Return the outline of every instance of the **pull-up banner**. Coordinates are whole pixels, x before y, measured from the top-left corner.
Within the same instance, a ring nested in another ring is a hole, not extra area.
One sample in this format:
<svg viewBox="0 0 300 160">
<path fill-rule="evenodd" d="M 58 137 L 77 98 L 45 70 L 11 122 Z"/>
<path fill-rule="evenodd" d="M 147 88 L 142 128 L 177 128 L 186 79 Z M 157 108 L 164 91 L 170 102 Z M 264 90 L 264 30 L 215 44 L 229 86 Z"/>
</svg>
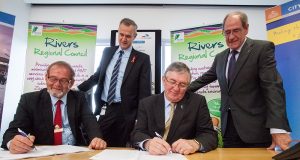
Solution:
<svg viewBox="0 0 300 160">
<path fill-rule="evenodd" d="M 300 124 L 299 126 L 300 118 L 300 111 L 299 107 L 300 101 L 299 94 L 300 96 L 300 69 L 299 65 L 300 57 L 300 0 L 293 0 L 293 1 L 277 6 L 265 10 L 267 26 L 268 39 L 274 42 L 276 46 L 275 56 L 277 63 L 277 67 L 282 77 L 286 93 L 286 97 L 287 111 L 288 117 L 292 130 L 291 134 L 293 139 L 300 139 Z"/>
<path fill-rule="evenodd" d="M 28 43 L 26 59 L 26 66 L 24 88 L 24 92 L 36 91 L 46 87 L 44 77 L 46 72 L 47 66 L 54 62 L 62 60 L 70 63 L 75 72 L 75 82 L 74 86 L 76 86 L 88 78 L 93 72 L 96 41 L 97 26 L 93 25 L 60 24 L 48 23 L 40 23 L 30 22 L 28 32 Z"/>
<path fill-rule="evenodd" d="M 220 52 L 227 48 L 225 40 L 222 34 L 222 24 L 216 24 L 212 25 L 186 29 L 171 31 L 171 62 L 180 61 L 188 65 L 190 69 L 192 76 L 192 81 L 199 77 L 208 70 L 211 66 L 216 55 Z M 220 118 L 220 112 L 219 110 L 221 103 L 220 87 L 217 81 L 215 81 L 198 90 L 197 93 L 205 96 L 208 103 L 208 106 L 212 117 Z"/>
<path fill-rule="evenodd" d="M 8 67 L 10 56 L 11 47 L 13 36 L 14 26 L 15 20 L 15 16 L 5 13 L 0 11 L 0 131 L 1 129 L 1 124 L 3 108 L 4 99 L 5 93 L 6 83 L 7 77 Z"/>
</svg>

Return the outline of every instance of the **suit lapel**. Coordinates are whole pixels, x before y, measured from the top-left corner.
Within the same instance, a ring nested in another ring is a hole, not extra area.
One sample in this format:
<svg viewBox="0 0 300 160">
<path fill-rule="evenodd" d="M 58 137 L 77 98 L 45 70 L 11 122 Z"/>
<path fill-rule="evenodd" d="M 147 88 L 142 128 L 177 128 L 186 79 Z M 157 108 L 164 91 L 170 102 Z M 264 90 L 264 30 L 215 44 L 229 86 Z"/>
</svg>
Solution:
<svg viewBox="0 0 300 160">
<path fill-rule="evenodd" d="M 111 49 L 104 53 L 103 57 L 103 61 L 102 62 L 104 63 L 101 63 L 101 69 L 99 78 L 100 77 L 105 77 L 102 75 L 105 75 L 106 71 L 108 66 L 111 61 L 111 60 L 115 53 L 118 48 L 119 47 L 112 47 Z"/>
<path fill-rule="evenodd" d="M 50 142 L 53 142 L 54 134 L 53 117 L 52 104 L 50 96 L 46 89 L 45 89 L 43 90 L 42 91 L 42 95 L 40 103 L 38 106 L 41 106 L 41 113 L 45 120 L 43 123 L 46 123 L 45 126 L 49 127 L 44 130 L 47 130 L 49 136 Z"/>
<path fill-rule="evenodd" d="M 158 102 L 157 100 L 155 105 L 154 103 L 154 106 L 153 111 L 155 111 L 155 115 L 154 113 L 156 123 L 158 128 L 157 129 L 157 130 L 160 135 L 163 135 L 165 126 L 165 110 L 164 106 L 165 106 L 164 96 L 164 92 L 160 94 L 158 98 Z"/>
<path fill-rule="evenodd" d="M 129 74 L 137 60 L 138 56 L 136 51 L 132 48 L 132 50 L 129 58 L 128 61 L 125 71 L 122 84 L 124 84 L 124 83 L 128 77 Z"/>
<path fill-rule="evenodd" d="M 181 101 L 179 101 L 176 105 L 176 107 L 173 118 L 171 122 L 171 124 L 168 136 L 167 137 L 167 142 L 171 142 L 169 141 L 172 140 L 174 135 L 175 134 L 177 129 L 181 122 L 184 116 L 186 110 L 185 106 L 186 107 L 188 96 L 189 96 L 187 92 L 185 96 Z"/>
<path fill-rule="evenodd" d="M 72 133 L 75 138 L 75 140 L 77 136 L 75 130 L 76 132 L 75 126 L 76 122 L 75 121 L 76 117 L 75 119 L 76 104 L 74 100 L 77 99 L 73 97 L 72 91 L 69 91 L 67 97 L 67 104 L 66 102 L 65 107 L 67 107 L 67 111 L 69 124 L 71 128 Z"/>
<path fill-rule="evenodd" d="M 253 45 L 252 40 L 248 38 L 245 43 L 244 46 L 243 46 L 237 61 L 236 64 L 236 66 L 232 82 L 231 83 L 229 86 L 229 90 L 235 81 L 236 77 L 243 66 L 248 58 L 250 54 L 252 49 L 253 49 Z"/>
<path fill-rule="evenodd" d="M 228 88 L 228 82 L 226 76 L 226 72 L 227 62 L 229 54 L 230 49 L 229 48 L 223 51 L 224 54 L 223 55 L 225 56 L 221 57 L 221 64 L 220 68 L 222 68 L 222 73 L 219 75 L 221 75 L 221 79 L 219 83 L 223 83 L 218 85 L 223 86 L 227 86 L 223 88 L 229 89 Z"/>
</svg>

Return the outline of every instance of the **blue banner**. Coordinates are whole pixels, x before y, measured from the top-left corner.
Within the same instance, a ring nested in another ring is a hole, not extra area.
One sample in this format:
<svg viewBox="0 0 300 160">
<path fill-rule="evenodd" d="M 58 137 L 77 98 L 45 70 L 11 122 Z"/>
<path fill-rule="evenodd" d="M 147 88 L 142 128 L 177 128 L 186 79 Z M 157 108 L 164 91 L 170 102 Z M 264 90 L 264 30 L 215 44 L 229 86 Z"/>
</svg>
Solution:
<svg viewBox="0 0 300 160">
<path fill-rule="evenodd" d="M 300 11 L 300 0 L 294 0 L 281 5 L 279 8 L 281 8 L 282 15 L 274 21 L 273 20 L 269 24 L 267 19 L 267 25 L 268 39 L 276 44 L 275 51 L 275 56 L 277 63 L 277 67 L 280 74 L 281 74 L 286 95 L 286 102 L 287 114 L 292 131 L 291 135 L 293 139 L 300 139 L 300 124 L 299 126 L 300 118 L 300 110 L 299 106 L 300 102 L 300 69 L 299 65 L 300 55 Z M 272 8 L 275 9 L 279 7 L 277 6 Z"/>
</svg>

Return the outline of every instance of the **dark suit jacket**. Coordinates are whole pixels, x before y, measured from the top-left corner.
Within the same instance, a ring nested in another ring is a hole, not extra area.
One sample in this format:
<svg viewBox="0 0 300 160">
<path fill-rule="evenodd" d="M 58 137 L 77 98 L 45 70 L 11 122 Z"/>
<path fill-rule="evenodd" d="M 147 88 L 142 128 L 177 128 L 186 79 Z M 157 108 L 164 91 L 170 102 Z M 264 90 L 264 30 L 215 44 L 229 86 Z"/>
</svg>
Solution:
<svg viewBox="0 0 300 160">
<path fill-rule="evenodd" d="M 51 99 L 49 94 L 46 88 L 40 91 L 28 93 L 22 95 L 17 108 L 16 113 L 13 120 L 4 134 L 3 139 L 2 146 L 0 147 L 6 148 L 7 142 L 11 140 L 14 136 L 19 134 L 17 129 L 19 128 L 26 132 L 31 134 L 35 136 L 35 144 L 46 145 L 52 145 L 54 140 L 54 135 L 53 116 Z M 68 118 L 70 125 L 72 133 L 76 141 L 76 145 L 87 145 L 92 139 L 96 137 L 101 138 L 102 136 L 99 126 L 97 123 L 96 119 L 89 108 L 83 92 L 79 92 L 70 90 L 67 97 L 67 108 Z M 83 125 L 88 137 L 88 142 L 85 142 L 81 130 L 81 125 Z"/>
<path fill-rule="evenodd" d="M 138 105 L 138 101 L 143 98 L 151 95 L 151 72 L 150 57 L 146 54 L 132 49 L 125 71 L 121 87 L 121 104 L 125 117 L 132 120 L 136 118 L 136 114 Z M 96 109 L 95 113 L 97 116 L 100 112 L 103 102 L 101 102 L 101 96 L 104 86 L 105 76 L 107 68 L 114 54 L 118 48 L 118 46 L 114 47 L 106 47 L 103 53 L 101 62 L 96 72 L 87 80 L 77 87 L 82 91 L 87 91 L 97 84 L 97 89 L 95 93 L 95 97 Z"/>
<path fill-rule="evenodd" d="M 248 38 L 242 48 L 236 63 L 234 78 L 229 86 L 227 85 L 226 70 L 227 61 L 229 53 L 229 48 L 216 55 L 212 67 L 204 74 L 191 83 L 189 90 L 194 91 L 216 80 L 218 80 L 221 90 L 221 127 L 223 135 L 225 134 L 228 111 L 229 106 L 230 107 L 234 123 L 238 133 L 242 140 L 247 143 L 262 143 L 271 141 L 270 128 L 274 128 L 283 129 L 287 131 L 291 131 L 287 118 L 286 112 L 285 95 L 282 80 L 276 68 L 276 62 L 274 56 L 274 44 L 267 41 L 253 40 Z"/>
<path fill-rule="evenodd" d="M 171 145 L 174 142 L 179 139 L 195 139 L 202 144 L 204 148 L 204 152 L 206 152 L 216 148 L 217 146 L 217 135 L 213 128 L 212 123 L 208 109 L 206 101 L 204 97 L 191 92 L 187 92 L 182 100 L 176 104 L 176 108 L 174 114 L 171 124 L 170 130 L 166 141 Z M 132 144 L 137 146 L 138 142 L 155 137 L 155 132 L 157 132 L 161 135 L 163 135 L 165 127 L 165 107 L 164 93 L 159 94 L 151 96 L 140 101 L 139 106 L 137 122 L 134 130 L 133 130 L 131 138 Z"/>
</svg>

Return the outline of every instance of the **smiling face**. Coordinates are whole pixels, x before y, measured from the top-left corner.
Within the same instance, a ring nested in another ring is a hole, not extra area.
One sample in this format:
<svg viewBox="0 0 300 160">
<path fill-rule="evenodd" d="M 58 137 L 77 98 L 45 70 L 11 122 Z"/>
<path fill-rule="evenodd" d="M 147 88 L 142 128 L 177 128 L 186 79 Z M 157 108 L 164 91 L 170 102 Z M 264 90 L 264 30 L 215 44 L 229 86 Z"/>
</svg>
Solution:
<svg viewBox="0 0 300 160">
<path fill-rule="evenodd" d="M 132 44 L 134 39 L 135 39 L 136 35 L 136 28 L 132 25 L 127 26 L 127 25 L 121 23 L 118 30 L 118 40 L 120 47 L 124 50 L 128 49 Z"/>
<path fill-rule="evenodd" d="M 71 73 L 69 69 L 67 67 L 60 65 L 53 65 L 49 70 L 45 77 L 47 87 L 49 94 L 50 94 L 55 97 L 60 99 L 61 98 L 66 94 L 67 94 L 71 87 L 73 86 L 74 82 L 71 77 Z"/>
<path fill-rule="evenodd" d="M 181 100 L 184 96 L 190 81 L 190 74 L 189 76 L 188 72 L 184 72 L 168 71 L 165 76 L 162 78 L 164 87 L 165 89 L 165 95 L 167 99 L 171 102 L 175 103 Z"/>
<path fill-rule="evenodd" d="M 234 50 L 237 50 L 243 43 L 248 33 L 248 25 L 243 27 L 241 20 L 239 15 L 231 15 L 230 17 L 229 15 L 225 21 L 223 31 L 226 39 L 226 43 L 228 47 Z"/>
</svg>

